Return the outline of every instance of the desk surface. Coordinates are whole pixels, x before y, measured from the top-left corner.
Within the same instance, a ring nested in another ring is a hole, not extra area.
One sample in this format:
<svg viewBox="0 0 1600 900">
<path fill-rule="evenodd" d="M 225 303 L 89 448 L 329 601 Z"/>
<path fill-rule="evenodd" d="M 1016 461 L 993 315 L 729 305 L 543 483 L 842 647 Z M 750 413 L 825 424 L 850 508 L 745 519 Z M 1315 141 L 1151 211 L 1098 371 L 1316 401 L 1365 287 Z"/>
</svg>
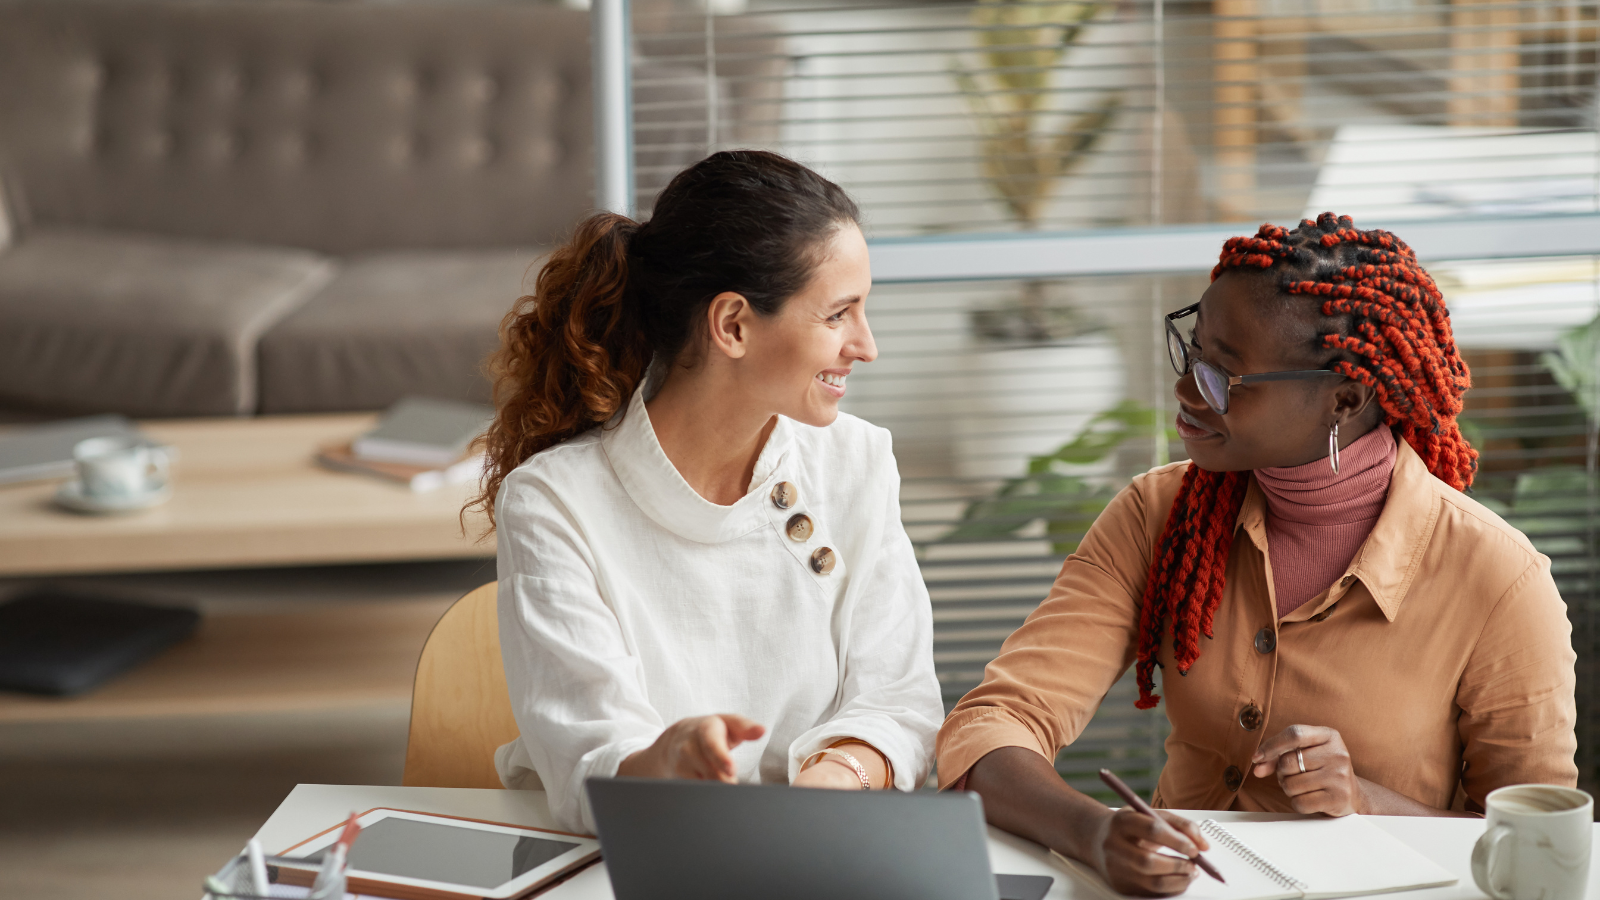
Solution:
<svg viewBox="0 0 1600 900">
<path fill-rule="evenodd" d="M 418 495 L 401 485 L 362 475 L 332 472 L 318 466 L 313 459 L 318 446 L 349 440 L 374 426 L 376 414 L 178 420 L 139 423 L 148 436 L 177 447 L 172 500 L 155 509 L 119 516 L 85 516 L 59 510 L 51 500 L 60 482 L 0 485 L 0 575 L 32 575 L 89 572 L 240 567 L 483 557 L 494 555 L 493 541 L 475 541 L 485 525 L 481 517 L 469 517 L 465 537 L 457 516 L 475 485 L 457 485 Z"/>
<path fill-rule="evenodd" d="M 268 852 L 278 852 L 344 819 L 350 812 L 385 806 L 492 820 L 535 827 L 553 827 L 543 792 L 372 786 L 297 785 L 257 834 Z M 1461 879 L 1455 886 L 1393 895 L 1411 900 L 1437 900 L 1486 897 L 1473 883 L 1470 870 L 1470 848 L 1484 829 L 1481 819 L 1419 819 L 1395 817 L 1370 817 L 1374 823 L 1454 873 Z M 1047 900 L 1088 900 L 1099 897 L 1049 862 L 1045 849 L 990 827 L 989 847 L 993 869 L 1002 873 L 1051 875 L 1055 880 Z M 611 900 L 612 894 L 603 864 L 592 867 L 543 896 L 556 900 Z M 1222 821 L 1258 820 L 1287 817 L 1235 812 L 1208 812 L 1203 815 Z M 1591 867 L 1590 896 L 1600 896 L 1600 866 Z"/>
</svg>

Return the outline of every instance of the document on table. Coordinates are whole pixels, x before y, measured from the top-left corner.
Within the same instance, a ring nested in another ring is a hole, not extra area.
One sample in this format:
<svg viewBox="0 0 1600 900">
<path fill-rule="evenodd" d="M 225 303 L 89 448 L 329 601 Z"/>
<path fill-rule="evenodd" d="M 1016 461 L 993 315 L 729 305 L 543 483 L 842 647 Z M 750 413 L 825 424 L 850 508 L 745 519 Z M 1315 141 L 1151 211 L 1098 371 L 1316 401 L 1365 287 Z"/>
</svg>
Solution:
<svg viewBox="0 0 1600 900">
<path fill-rule="evenodd" d="M 1266 822 L 1201 822 L 1201 829 L 1213 847 L 1205 855 L 1224 875 L 1226 885 L 1201 873 L 1182 896 L 1197 900 L 1318 900 L 1386 893 L 1455 884 L 1457 877 L 1357 814 L 1345 817 Z M 1051 853 L 1057 863 L 1108 898 L 1121 898 L 1088 865 Z"/>
</svg>

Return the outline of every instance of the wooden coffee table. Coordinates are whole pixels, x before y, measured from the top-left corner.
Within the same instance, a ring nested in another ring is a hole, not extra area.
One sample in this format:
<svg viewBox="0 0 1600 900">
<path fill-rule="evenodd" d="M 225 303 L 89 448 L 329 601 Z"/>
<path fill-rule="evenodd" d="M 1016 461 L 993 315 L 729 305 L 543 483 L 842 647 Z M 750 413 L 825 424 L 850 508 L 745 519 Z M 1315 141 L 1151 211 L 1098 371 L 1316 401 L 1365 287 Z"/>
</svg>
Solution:
<svg viewBox="0 0 1600 900">
<path fill-rule="evenodd" d="M 173 498 L 155 509 L 118 516 L 88 516 L 62 510 L 51 501 L 60 482 L 0 485 L 0 575 L 11 576 L 493 557 L 493 536 L 480 541 L 487 520 L 468 515 L 464 534 L 458 515 L 477 485 L 457 485 L 418 495 L 404 486 L 366 476 L 324 470 L 313 461 L 318 446 L 348 440 L 374 426 L 376 414 L 144 421 L 140 427 L 152 438 L 179 448 L 173 468 Z"/>
</svg>

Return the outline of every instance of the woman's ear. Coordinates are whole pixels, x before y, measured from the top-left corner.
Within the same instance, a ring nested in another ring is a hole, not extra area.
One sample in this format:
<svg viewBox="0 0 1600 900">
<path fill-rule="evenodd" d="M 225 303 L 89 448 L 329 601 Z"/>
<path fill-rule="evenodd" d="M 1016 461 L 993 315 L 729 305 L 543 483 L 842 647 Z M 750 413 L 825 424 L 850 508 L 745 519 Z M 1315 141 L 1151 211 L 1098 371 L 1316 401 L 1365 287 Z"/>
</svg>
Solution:
<svg viewBox="0 0 1600 900">
<path fill-rule="evenodd" d="M 723 292 L 713 298 L 708 307 L 707 316 L 710 347 L 732 359 L 742 359 L 748 351 L 749 330 L 748 321 L 752 308 L 746 298 L 736 292 Z"/>
<path fill-rule="evenodd" d="M 1347 379 L 1336 388 L 1334 396 L 1334 419 L 1343 427 L 1372 418 L 1375 412 L 1381 421 L 1381 412 L 1374 389 L 1366 384 Z"/>
</svg>

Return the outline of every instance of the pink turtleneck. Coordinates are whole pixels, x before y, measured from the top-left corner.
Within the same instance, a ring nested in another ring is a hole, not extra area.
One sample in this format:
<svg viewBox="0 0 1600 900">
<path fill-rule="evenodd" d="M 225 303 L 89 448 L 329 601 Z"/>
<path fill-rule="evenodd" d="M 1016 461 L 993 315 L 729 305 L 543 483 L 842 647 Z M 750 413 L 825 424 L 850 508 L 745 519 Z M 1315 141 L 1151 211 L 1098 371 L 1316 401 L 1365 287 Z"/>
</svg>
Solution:
<svg viewBox="0 0 1600 900">
<path fill-rule="evenodd" d="M 1326 457 L 1297 467 L 1256 469 L 1255 477 L 1265 496 L 1268 554 L 1279 618 L 1325 591 L 1341 575 L 1374 526 L 1384 508 L 1398 449 L 1390 429 L 1380 425 L 1340 451 L 1341 473 L 1334 474 Z"/>
</svg>

